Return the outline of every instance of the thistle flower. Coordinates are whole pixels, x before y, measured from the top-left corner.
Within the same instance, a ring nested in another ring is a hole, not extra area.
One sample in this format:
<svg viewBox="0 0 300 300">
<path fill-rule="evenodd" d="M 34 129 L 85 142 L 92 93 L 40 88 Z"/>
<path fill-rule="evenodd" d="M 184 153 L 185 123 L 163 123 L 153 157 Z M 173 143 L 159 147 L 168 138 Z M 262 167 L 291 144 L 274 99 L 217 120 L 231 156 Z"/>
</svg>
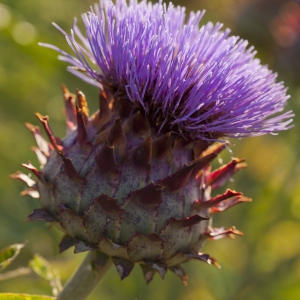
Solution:
<svg viewBox="0 0 300 300">
<path fill-rule="evenodd" d="M 235 37 L 229 37 L 229 30 L 221 31 L 221 24 L 208 23 L 198 29 L 203 12 L 191 13 L 185 26 L 185 9 L 171 5 L 132 1 L 127 5 L 125 0 L 119 0 L 115 5 L 110 1 L 100 0 L 100 4 L 83 17 L 86 30 L 86 37 L 80 32 L 75 21 L 70 36 L 62 30 L 75 55 L 71 55 L 51 45 L 43 45 L 61 52 L 60 58 L 73 66 L 68 69 L 74 74 L 99 87 L 99 111 L 90 116 L 85 96 L 79 90 L 75 96 L 63 85 L 68 133 L 63 140 L 56 138 L 49 127 L 48 118 L 37 114 L 51 143 L 45 141 L 38 127 L 27 124 L 38 144 L 36 150 L 42 169 L 38 170 L 30 163 L 22 165 L 38 177 L 35 181 L 20 172 L 12 176 L 26 182 L 30 188 L 22 193 L 39 199 L 41 207 L 29 215 L 29 220 L 52 222 L 66 234 L 59 246 L 62 252 L 75 244 L 75 252 L 97 250 L 103 259 L 111 257 L 122 279 L 128 276 L 135 263 L 140 263 L 147 283 L 157 271 L 163 277 L 168 269 L 174 272 L 187 284 L 187 276 L 180 265 L 192 258 L 218 266 L 216 259 L 200 252 L 205 240 L 243 234 L 233 227 L 228 229 L 212 227 L 211 215 L 223 211 L 237 203 L 250 201 L 239 192 L 228 190 L 221 195 L 211 196 L 213 190 L 222 186 L 236 172 L 245 167 L 244 161 L 236 158 L 214 171 L 209 164 L 226 146 L 225 138 L 261 135 L 289 129 L 292 113 L 281 113 L 288 98 L 283 84 L 275 82 L 276 75 L 254 58 L 254 48 L 247 48 L 247 42 Z"/>
</svg>

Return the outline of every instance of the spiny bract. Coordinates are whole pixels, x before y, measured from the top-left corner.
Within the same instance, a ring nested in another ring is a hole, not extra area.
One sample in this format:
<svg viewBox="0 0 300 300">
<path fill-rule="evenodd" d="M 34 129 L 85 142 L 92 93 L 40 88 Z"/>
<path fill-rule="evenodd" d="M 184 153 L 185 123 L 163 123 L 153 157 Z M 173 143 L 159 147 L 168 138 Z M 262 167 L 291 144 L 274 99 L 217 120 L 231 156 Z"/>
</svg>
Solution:
<svg viewBox="0 0 300 300">
<path fill-rule="evenodd" d="M 89 118 L 87 103 L 83 92 L 77 91 L 77 102 L 75 106 L 75 95 L 71 93 L 63 86 L 69 134 L 62 140 L 54 136 L 48 124 L 48 118 L 37 114 L 51 143 L 46 142 L 41 134 L 40 129 L 30 124 L 26 124 L 35 137 L 38 147 L 34 149 L 42 166 L 40 172 L 30 163 L 22 165 L 37 176 L 36 182 L 20 171 L 11 176 L 25 182 L 30 187 L 22 193 L 40 199 L 41 209 L 35 209 L 28 220 L 52 222 L 66 234 L 60 244 L 60 250 L 63 251 L 74 245 L 77 252 L 95 249 L 106 256 L 111 256 L 122 279 L 129 275 L 135 263 L 140 263 L 148 283 L 156 271 L 163 277 L 168 269 L 176 273 L 186 285 L 187 277 L 180 264 L 190 259 L 197 259 L 218 266 L 214 258 L 199 252 L 205 240 L 242 234 L 233 227 L 228 229 L 211 227 L 210 215 L 224 210 L 238 203 L 248 201 L 241 193 L 229 190 L 221 195 L 211 198 L 211 190 L 220 187 L 237 171 L 245 166 L 243 160 L 235 159 L 216 170 L 211 171 L 210 163 L 227 145 L 222 143 L 212 145 L 207 141 L 187 140 L 174 133 L 157 134 L 147 118 L 128 101 L 114 98 L 109 92 L 100 92 L 100 110 Z"/>
</svg>

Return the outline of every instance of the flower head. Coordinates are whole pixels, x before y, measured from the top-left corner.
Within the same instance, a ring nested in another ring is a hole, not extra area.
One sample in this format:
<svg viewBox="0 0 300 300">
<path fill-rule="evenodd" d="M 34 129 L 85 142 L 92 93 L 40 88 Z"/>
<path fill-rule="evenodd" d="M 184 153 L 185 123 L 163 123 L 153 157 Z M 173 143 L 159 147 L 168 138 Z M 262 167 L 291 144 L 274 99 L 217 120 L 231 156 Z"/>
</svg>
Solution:
<svg viewBox="0 0 300 300">
<path fill-rule="evenodd" d="M 61 29 L 76 56 L 72 56 L 54 46 L 42 44 L 61 52 L 60 58 L 72 65 L 69 69 L 74 74 L 95 85 L 109 89 L 120 97 L 130 101 L 137 109 L 142 111 L 156 126 L 158 131 L 171 131 L 176 132 L 187 138 L 214 140 L 224 137 L 239 137 L 260 135 L 288 129 L 293 115 L 289 112 L 281 114 L 288 98 L 283 82 L 275 83 L 276 75 L 254 58 L 255 52 L 252 47 L 247 48 L 248 43 L 236 36 L 229 36 L 230 30 L 221 31 L 222 24 L 207 23 L 199 28 L 199 23 L 205 12 L 191 13 L 185 25 L 185 10 L 181 7 L 175 7 L 171 4 L 167 5 L 161 2 L 154 4 L 132 0 L 127 5 L 125 0 L 117 0 L 115 5 L 109 0 L 101 0 L 99 6 L 82 16 L 86 30 L 86 37 L 81 33 L 75 21 L 70 36 Z"/>
<path fill-rule="evenodd" d="M 256 61 L 252 48 L 246 49 L 246 42 L 234 37 L 228 37 L 229 31 L 220 32 L 221 25 L 207 24 L 199 29 L 198 25 L 203 13 L 191 14 L 184 26 L 185 13 L 183 8 L 151 3 L 120 0 L 115 5 L 110 1 L 100 0 L 100 5 L 83 17 L 86 28 L 86 38 L 81 34 L 75 23 L 71 35 L 64 34 L 77 57 L 72 56 L 52 46 L 47 45 L 63 54 L 62 59 L 72 64 L 71 72 L 100 87 L 99 100 L 99 111 L 90 116 L 85 96 L 79 90 L 75 96 L 63 85 L 68 133 L 62 140 L 54 136 L 48 124 L 48 117 L 37 115 L 48 136 L 50 143 L 44 140 L 38 127 L 26 124 L 38 143 L 36 150 L 42 169 L 38 170 L 31 163 L 22 165 L 36 175 L 36 181 L 19 171 L 12 176 L 25 182 L 30 187 L 22 193 L 39 199 L 41 208 L 35 210 L 28 219 L 52 222 L 66 234 L 59 247 L 62 251 L 75 244 L 75 252 L 94 250 L 105 259 L 111 257 L 122 279 L 129 275 L 135 263 L 140 264 L 147 282 L 151 280 L 156 271 L 163 278 L 167 270 L 174 271 L 186 285 L 187 277 L 180 264 L 195 259 L 217 265 L 216 260 L 200 251 L 206 240 L 243 234 L 233 227 L 228 229 L 212 227 L 211 215 L 225 210 L 236 204 L 250 200 L 240 193 L 230 190 L 216 196 L 211 194 L 214 189 L 219 188 L 236 172 L 245 167 L 244 161 L 236 158 L 216 170 L 211 169 L 210 162 L 226 147 L 225 143 L 211 143 L 222 137 L 255 135 L 287 129 L 291 112 L 273 117 L 274 113 L 281 112 L 288 97 L 282 84 L 274 81 L 276 76 Z"/>
</svg>

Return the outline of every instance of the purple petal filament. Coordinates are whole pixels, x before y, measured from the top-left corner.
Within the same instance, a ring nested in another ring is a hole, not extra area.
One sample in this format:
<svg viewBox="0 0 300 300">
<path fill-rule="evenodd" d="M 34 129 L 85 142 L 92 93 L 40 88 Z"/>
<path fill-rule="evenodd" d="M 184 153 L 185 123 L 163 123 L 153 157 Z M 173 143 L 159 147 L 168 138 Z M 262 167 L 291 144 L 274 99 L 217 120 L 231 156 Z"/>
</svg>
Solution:
<svg viewBox="0 0 300 300">
<path fill-rule="evenodd" d="M 214 140 L 223 137 L 234 137 L 255 136 L 289 129 L 293 112 L 281 113 L 289 97 L 282 82 L 276 82 L 276 75 L 254 57 L 256 53 L 252 47 L 247 48 L 247 42 L 235 36 L 229 36 L 230 30 L 221 31 L 222 25 L 209 23 L 199 28 L 199 23 L 204 14 L 203 11 L 190 14 L 185 25 L 185 10 L 181 7 L 175 7 L 171 4 L 167 5 L 161 2 L 154 4 L 143 1 L 139 3 L 133 0 L 127 4 L 125 0 L 117 0 L 115 4 L 108 0 L 100 0 L 99 5 L 83 16 L 83 20 L 86 30 L 86 37 L 81 33 L 75 21 L 70 36 L 57 26 L 66 37 L 68 43 L 76 56 L 72 56 L 52 45 L 42 44 L 61 53 L 60 59 L 72 65 L 69 69 L 75 75 L 101 88 L 108 87 L 120 96 L 128 100 L 150 117 L 155 118 L 162 128 L 167 123 L 170 129 L 194 139 Z"/>
</svg>

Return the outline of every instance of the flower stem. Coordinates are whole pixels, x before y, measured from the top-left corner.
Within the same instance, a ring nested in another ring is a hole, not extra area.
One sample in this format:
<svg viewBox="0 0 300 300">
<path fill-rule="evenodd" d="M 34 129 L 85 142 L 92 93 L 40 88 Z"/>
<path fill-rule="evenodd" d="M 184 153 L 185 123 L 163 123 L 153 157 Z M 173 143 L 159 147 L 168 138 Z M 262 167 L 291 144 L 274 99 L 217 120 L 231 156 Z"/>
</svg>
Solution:
<svg viewBox="0 0 300 300">
<path fill-rule="evenodd" d="M 106 273 L 112 264 L 111 258 L 97 251 L 90 251 L 87 255 L 84 260 L 72 276 L 65 285 L 58 297 L 59 300 L 70 300 L 68 299 L 77 300 L 85 300 L 98 284 L 103 277 Z"/>
</svg>

